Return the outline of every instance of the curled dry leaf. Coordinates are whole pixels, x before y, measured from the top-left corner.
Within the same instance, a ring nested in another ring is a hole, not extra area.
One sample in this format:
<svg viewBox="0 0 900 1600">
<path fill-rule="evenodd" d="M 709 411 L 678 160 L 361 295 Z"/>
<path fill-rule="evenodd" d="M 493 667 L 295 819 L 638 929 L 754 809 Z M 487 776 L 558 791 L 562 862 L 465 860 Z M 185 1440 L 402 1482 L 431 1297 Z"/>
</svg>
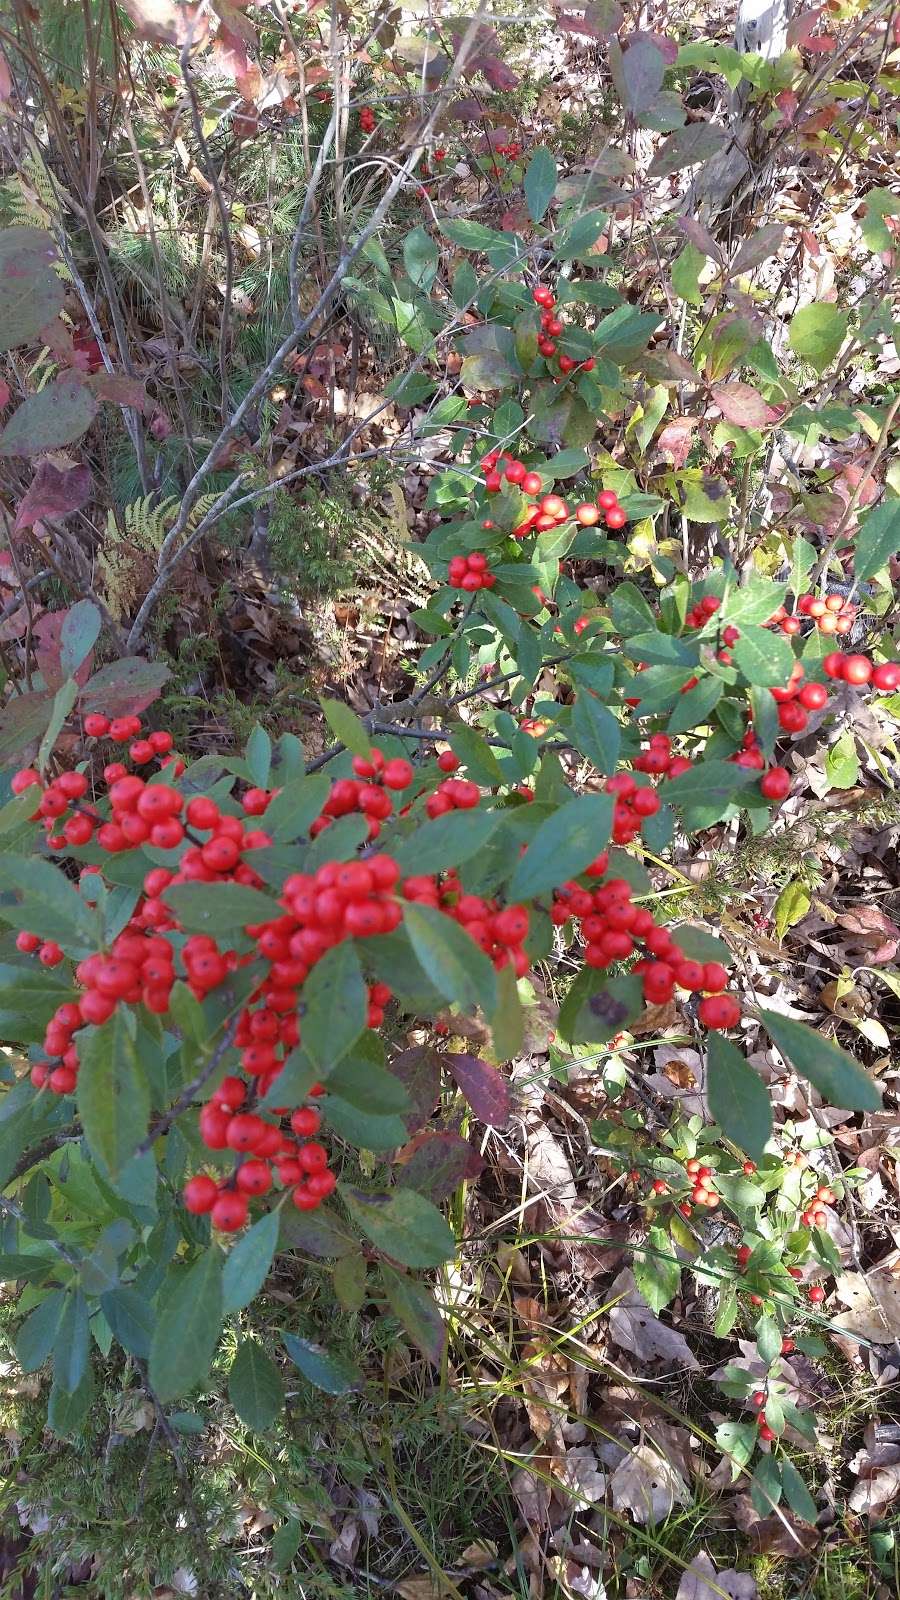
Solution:
<svg viewBox="0 0 900 1600">
<path fill-rule="evenodd" d="M 687 1484 L 671 1463 L 656 1453 L 649 1443 L 641 1443 L 632 1450 L 615 1470 L 609 1482 L 613 1509 L 630 1511 L 635 1521 L 641 1524 L 655 1524 L 669 1516 L 676 1504 L 687 1505 L 691 1498 Z"/>
<path fill-rule="evenodd" d="M 832 1324 L 846 1332 L 873 1343 L 888 1344 L 900 1337 L 900 1280 L 880 1274 L 845 1273 L 836 1279 L 835 1290 L 838 1298 L 849 1309 L 831 1318 Z"/>
<path fill-rule="evenodd" d="M 717 1573 L 712 1561 L 705 1551 L 701 1551 L 693 1560 L 682 1576 L 675 1600 L 722 1600 L 723 1594 L 729 1596 L 731 1600 L 757 1600 L 757 1584 L 752 1574 L 739 1572 L 734 1569 L 727 1569 Z"/>
<path fill-rule="evenodd" d="M 618 1297 L 609 1314 L 609 1325 L 611 1336 L 620 1347 L 630 1351 L 642 1362 L 663 1362 L 682 1365 L 691 1370 L 698 1370 L 698 1364 L 684 1336 L 655 1316 L 646 1302 L 637 1290 L 632 1272 L 626 1268 L 615 1279 L 608 1292 L 610 1301 Z"/>
</svg>

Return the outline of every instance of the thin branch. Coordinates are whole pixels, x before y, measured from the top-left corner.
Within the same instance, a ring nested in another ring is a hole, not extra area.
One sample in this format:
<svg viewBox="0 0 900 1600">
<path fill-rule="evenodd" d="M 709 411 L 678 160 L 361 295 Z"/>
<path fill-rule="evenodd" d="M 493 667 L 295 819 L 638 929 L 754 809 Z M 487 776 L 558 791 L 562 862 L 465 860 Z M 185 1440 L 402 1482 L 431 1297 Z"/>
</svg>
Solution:
<svg viewBox="0 0 900 1600">
<path fill-rule="evenodd" d="M 180 1114 L 191 1106 L 195 1097 L 214 1074 L 228 1050 L 232 1046 L 238 1025 L 238 1018 L 236 1015 L 229 1024 L 215 1050 L 196 1076 L 185 1088 L 173 1104 L 150 1128 L 147 1135 L 135 1151 L 135 1158 L 149 1152 L 158 1138 L 165 1133 Z"/>
</svg>

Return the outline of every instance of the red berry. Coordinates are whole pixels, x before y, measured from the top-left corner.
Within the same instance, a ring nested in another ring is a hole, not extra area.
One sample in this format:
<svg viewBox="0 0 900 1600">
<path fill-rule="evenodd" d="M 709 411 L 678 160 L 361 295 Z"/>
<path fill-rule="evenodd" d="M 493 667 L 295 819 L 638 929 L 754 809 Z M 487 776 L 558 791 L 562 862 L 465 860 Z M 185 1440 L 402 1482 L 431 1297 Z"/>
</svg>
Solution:
<svg viewBox="0 0 900 1600">
<path fill-rule="evenodd" d="M 844 657 L 842 677 L 844 681 L 855 686 L 861 686 L 867 684 L 873 676 L 873 669 L 871 661 L 865 656 L 857 654 Z"/>
<path fill-rule="evenodd" d="M 259 1159 L 245 1161 L 236 1171 L 235 1180 L 238 1190 L 245 1195 L 257 1196 L 265 1194 L 271 1188 L 272 1180 L 271 1170 L 267 1161 Z"/>
<path fill-rule="evenodd" d="M 833 651 L 825 656 L 822 661 L 822 668 L 828 677 L 838 680 L 843 678 L 845 657 L 841 651 Z"/>
<path fill-rule="evenodd" d="M 751 1394 L 751 1403 L 758 1408 L 764 1407 L 766 1403 L 766 1396 L 764 1391 L 758 1390 Z"/>
<path fill-rule="evenodd" d="M 808 1292 L 808 1297 L 811 1303 L 815 1305 L 822 1304 L 826 1298 L 826 1293 L 825 1288 L 821 1285 L 814 1284 L 809 1287 Z"/>
<path fill-rule="evenodd" d="M 52 968 L 60 964 L 64 958 L 64 954 L 59 945 L 52 941 L 42 943 L 38 952 L 38 958 L 42 965 Z"/>
<path fill-rule="evenodd" d="M 763 774 L 759 785 L 761 793 L 765 798 L 774 801 L 782 801 L 789 795 L 791 788 L 791 775 L 785 768 L 773 767 Z"/>
<path fill-rule="evenodd" d="M 872 683 L 875 688 L 881 691 L 893 691 L 900 686 L 900 664 L 893 662 L 878 664 L 874 669 L 872 675 Z"/>
<path fill-rule="evenodd" d="M 100 738 L 105 736 L 109 729 L 109 720 L 106 716 L 99 714 L 88 714 L 84 719 L 84 732 L 90 737 Z"/>
<path fill-rule="evenodd" d="M 761 1422 L 758 1430 L 760 1439 L 770 1443 L 775 1440 L 776 1434 L 767 1423 Z"/>
<path fill-rule="evenodd" d="M 414 781 L 414 769 L 409 762 L 401 758 L 395 758 L 386 763 L 381 776 L 384 784 L 387 788 L 394 790 L 401 790 L 407 787 Z"/>
<path fill-rule="evenodd" d="M 726 994 L 716 994 L 708 996 L 701 1000 L 698 1009 L 699 1020 L 705 1027 L 717 1030 L 734 1028 L 740 1020 L 740 1007 L 736 999 Z"/>
<path fill-rule="evenodd" d="M 248 1202 L 244 1195 L 236 1191 L 229 1191 L 219 1195 L 211 1210 L 211 1220 L 213 1227 L 221 1231 L 228 1232 L 238 1231 L 245 1223 L 248 1215 Z"/>
<path fill-rule="evenodd" d="M 215 1203 L 219 1193 L 218 1186 L 212 1177 L 204 1174 L 197 1174 L 186 1183 L 182 1192 L 183 1201 L 187 1210 L 194 1214 L 204 1214 L 210 1211 Z"/>
<path fill-rule="evenodd" d="M 295 1110 L 291 1115 L 291 1127 L 298 1136 L 308 1138 L 317 1133 L 321 1124 L 321 1117 L 318 1111 L 311 1107 L 302 1107 Z"/>
<path fill-rule="evenodd" d="M 805 709 L 812 711 L 824 708 L 828 700 L 828 691 L 824 685 L 814 682 L 810 682 L 802 687 L 798 696 L 799 702 Z"/>
<path fill-rule="evenodd" d="M 616 530 L 623 527 L 627 522 L 628 519 L 627 514 L 623 508 L 617 505 L 606 511 L 604 518 L 605 524 L 608 528 Z"/>
<path fill-rule="evenodd" d="M 38 773 L 33 768 L 26 768 L 17 770 L 11 781 L 11 789 L 14 795 L 19 795 L 32 786 L 42 787 L 42 782 Z"/>
<path fill-rule="evenodd" d="M 188 804 L 186 814 L 188 823 L 193 827 L 204 831 L 214 829 L 219 822 L 221 813 L 215 802 L 207 796 L 196 796 Z"/>
<path fill-rule="evenodd" d="M 34 953 L 40 946 L 42 942 L 39 936 L 27 931 L 23 930 L 18 933 L 15 941 L 16 947 L 20 952 L 30 954 Z"/>
</svg>

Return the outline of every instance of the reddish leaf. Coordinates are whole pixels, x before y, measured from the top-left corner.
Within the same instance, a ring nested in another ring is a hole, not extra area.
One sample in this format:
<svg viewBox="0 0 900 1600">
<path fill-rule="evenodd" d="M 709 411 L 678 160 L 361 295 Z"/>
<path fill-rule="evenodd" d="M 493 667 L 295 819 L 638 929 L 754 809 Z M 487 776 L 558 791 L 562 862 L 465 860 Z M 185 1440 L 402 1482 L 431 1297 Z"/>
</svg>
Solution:
<svg viewBox="0 0 900 1600">
<path fill-rule="evenodd" d="M 762 428 L 773 420 L 769 407 L 761 395 L 749 384 L 737 381 L 712 385 L 712 398 L 725 419 L 735 425 L 750 428 Z"/>
<path fill-rule="evenodd" d="M 787 41 L 788 49 L 797 46 L 807 47 L 820 19 L 827 14 L 828 7 L 824 4 L 813 9 L 801 12 L 790 22 L 787 32 Z"/>
<path fill-rule="evenodd" d="M 799 105 L 799 98 L 795 91 L 786 89 L 779 92 L 775 97 L 775 102 L 785 124 L 790 125 L 794 123 Z"/>
<path fill-rule="evenodd" d="M 682 416 L 673 419 L 665 426 L 657 437 L 656 443 L 659 450 L 670 457 L 673 465 L 676 469 L 684 466 L 691 448 L 693 433 L 699 425 L 699 418 L 688 416 Z"/>
<path fill-rule="evenodd" d="M 519 82 L 519 76 L 498 57 L 479 57 L 477 61 L 472 63 L 472 70 L 478 69 L 482 71 L 485 77 L 492 87 L 499 91 L 512 90 Z"/>
<path fill-rule="evenodd" d="M 624 19 L 622 7 L 614 0 L 595 0 L 576 10 L 559 12 L 556 19 L 557 25 L 561 30 L 589 37 L 602 43 L 609 39 L 620 27 Z"/>
<path fill-rule="evenodd" d="M 11 392 L 8 385 L 4 379 L 0 378 L 0 409 L 4 408 L 9 402 L 11 396 Z"/>
<path fill-rule="evenodd" d="M 3 52 L 0 50 L 0 102 L 4 102 L 10 98 L 12 89 L 12 79 L 7 60 Z"/>
<path fill-rule="evenodd" d="M 784 224 L 776 223 L 757 229 L 741 246 L 730 267 L 730 273 L 734 275 L 745 273 L 750 271 L 774 254 L 780 244 L 785 231 Z"/>
<path fill-rule="evenodd" d="M 483 1169 L 484 1162 L 468 1141 L 452 1131 L 425 1131 L 420 1133 L 397 1154 L 396 1161 L 401 1168 L 397 1181 L 401 1186 L 413 1188 L 437 1203 L 449 1196 L 465 1178 L 477 1178 Z"/>
<path fill-rule="evenodd" d="M 647 37 L 632 35 L 627 42 L 628 47 L 624 52 L 615 41 L 610 45 L 609 56 L 610 69 L 619 99 L 625 110 L 638 119 L 653 107 L 663 83 L 666 63 L 660 49 Z"/>
<path fill-rule="evenodd" d="M 92 482 L 90 470 L 86 465 L 77 465 L 61 470 L 45 459 L 39 464 L 18 510 L 15 523 L 15 531 L 31 527 L 39 520 L 49 517 L 64 517 L 79 509 L 88 499 Z"/>
<path fill-rule="evenodd" d="M 629 49 L 640 41 L 649 44 L 661 54 L 666 65 L 670 66 L 674 64 L 677 58 L 678 50 L 678 41 L 666 35 L 658 32 L 638 29 L 628 36 Z"/>
<path fill-rule="evenodd" d="M 51 695 L 41 691 L 23 693 L 13 698 L 0 712 L 0 765 L 8 766 L 31 746 L 36 746 L 49 726 L 53 703 Z"/>
<path fill-rule="evenodd" d="M 709 258 L 720 263 L 724 260 L 721 249 L 716 241 L 700 222 L 691 217 L 684 216 L 678 219 L 679 228 L 696 248 Z"/>
<path fill-rule="evenodd" d="M 73 608 L 66 608 L 58 611 L 44 613 L 35 623 L 34 632 L 37 640 L 36 653 L 37 663 L 48 689 L 55 693 L 69 675 L 62 658 L 63 636 L 65 626 Z M 90 680 L 92 657 L 91 653 L 74 675 L 78 683 L 83 686 Z"/>
<path fill-rule="evenodd" d="M 463 1095 L 480 1121 L 495 1127 L 505 1127 L 510 1111 L 510 1097 L 508 1085 L 498 1070 L 482 1059 L 468 1054 L 447 1054 L 442 1057 L 443 1063 L 452 1075 Z"/>
<path fill-rule="evenodd" d="M 111 374 L 104 371 L 96 374 L 89 379 L 89 386 L 97 398 L 141 410 L 145 409 L 149 404 L 144 386 L 140 381 L 125 374 Z"/>
<path fill-rule="evenodd" d="M 427 1045 L 404 1050 L 393 1056 L 389 1064 L 390 1072 L 399 1079 L 409 1094 L 411 1106 L 401 1117 L 411 1135 L 427 1121 L 435 1107 L 440 1091 L 441 1054 Z"/>
<path fill-rule="evenodd" d="M 82 713 L 97 712 L 113 717 L 138 714 L 159 697 L 164 683 L 171 675 L 169 669 L 160 663 L 152 663 L 139 657 L 127 657 L 101 668 L 89 681 L 80 698 L 79 707 Z"/>
<path fill-rule="evenodd" d="M 133 22 L 138 37 L 158 43 L 182 45 L 187 42 L 202 43 L 208 35 L 208 21 L 201 13 L 201 6 L 178 3 L 174 0 L 120 0 L 122 7 Z"/>
</svg>

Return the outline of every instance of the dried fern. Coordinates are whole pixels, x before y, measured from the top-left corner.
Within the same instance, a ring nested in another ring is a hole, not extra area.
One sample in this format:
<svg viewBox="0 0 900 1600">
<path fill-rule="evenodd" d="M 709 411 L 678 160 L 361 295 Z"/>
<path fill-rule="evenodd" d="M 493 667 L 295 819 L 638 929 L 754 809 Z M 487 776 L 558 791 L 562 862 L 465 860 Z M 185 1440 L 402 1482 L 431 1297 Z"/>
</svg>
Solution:
<svg viewBox="0 0 900 1600">
<path fill-rule="evenodd" d="M 154 496 L 148 495 L 125 506 L 118 517 L 111 508 L 108 512 L 104 540 L 96 559 L 109 611 L 120 622 L 134 608 L 141 557 L 157 557 L 170 528 L 175 522 L 180 502 L 179 497 L 171 497 L 154 504 Z M 209 494 L 200 497 L 192 511 L 185 531 L 189 532 L 198 526 L 218 496 Z"/>
</svg>

